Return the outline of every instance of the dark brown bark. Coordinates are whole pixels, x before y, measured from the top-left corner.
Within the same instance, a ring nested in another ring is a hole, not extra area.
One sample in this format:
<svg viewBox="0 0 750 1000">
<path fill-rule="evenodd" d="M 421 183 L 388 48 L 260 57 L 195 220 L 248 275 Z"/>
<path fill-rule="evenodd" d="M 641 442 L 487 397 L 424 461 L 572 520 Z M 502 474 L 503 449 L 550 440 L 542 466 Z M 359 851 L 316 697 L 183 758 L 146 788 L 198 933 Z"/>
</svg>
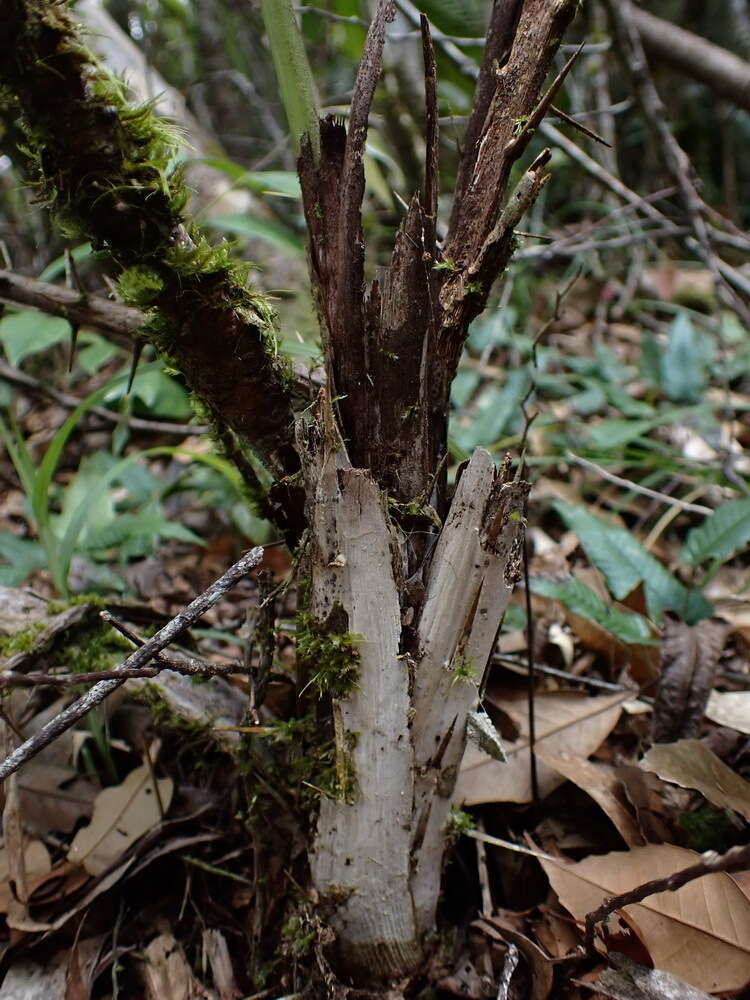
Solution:
<svg viewBox="0 0 750 1000">
<path fill-rule="evenodd" d="M 496 72 L 504 65 L 508 58 L 523 4 L 522 0 L 495 0 L 490 18 L 482 63 L 477 80 L 473 105 L 463 141 L 463 147 L 457 182 L 457 190 L 464 190 L 470 181 L 475 166 L 478 153 L 478 143 L 483 131 L 487 115 L 496 87 Z M 453 205 L 450 228 L 451 232 L 455 227 L 461 204 L 460 199 L 456 198 Z"/>
<path fill-rule="evenodd" d="M 471 321 L 482 311 L 496 275 L 504 268 L 513 250 L 513 229 L 544 183 L 546 155 L 535 161 L 523 186 L 500 214 L 512 165 L 522 154 L 564 77 L 563 73 L 541 102 L 539 94 L 563 33 L 575 11 L 575 0 L 527 0 L 522 5 L 497 3 L 491 27 L 491 46 L 470 124 L 473 138 L 464 156 L 456 192 L 452 230 L 444 257 L 434 245 L 437 198 L 437 121 L 434 60 L 426 24 L 422 23 L 426 89 L 426 165 L 422 198 L 414 197 L 400 226 L 387 275 L 364 289 L 364 252 L 360 216 L 364 185 L 362 161 L 369 109 L 380 68 L 384 27 L 390 5 L 383 0 L 372 23 L 356 84 L 348 133 L 343 124 L 329 119 L 321 124 L 321 161 L 315 164 L 310 148 L 302 152 L 300 173 L 310 237 L 311 270 L 327 352 L 329 376 L 351 462 L 372 469 L 378 483 L 400 504 L 431 500 L 442 516 L 447 506 L 437 469 L 445 452 L 449 389 Z M 507 61 L 498 72 L 496 62 L 511 46 Z"/>
</svg>

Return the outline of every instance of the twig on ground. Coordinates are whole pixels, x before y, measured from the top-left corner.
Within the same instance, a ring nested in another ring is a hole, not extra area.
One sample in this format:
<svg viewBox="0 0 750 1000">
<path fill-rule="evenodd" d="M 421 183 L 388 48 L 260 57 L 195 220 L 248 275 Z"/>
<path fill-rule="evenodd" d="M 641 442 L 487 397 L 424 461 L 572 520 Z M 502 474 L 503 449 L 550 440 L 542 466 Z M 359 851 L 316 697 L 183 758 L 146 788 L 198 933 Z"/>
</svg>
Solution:
<svg viewBox="0 0 750 1000">
<path fill-rule="evenodd" d="M 713 509 L 703 505 L 695 504 L 672 497 L 616 475 L 593 462 L 567 451 L 566 458 L 582 467 L 594 472 L 603 478 L 621 487 L 651 498 L 683 511 L 708 516 L 714 513 Z"/>
<path fill-rule="evenodd" d="M 507 946 L 507 950 L 502 971 L 498 985 L 497 1000 L 508 1000 L 512 976 L 517 966 L 519 958 L 518 948 L 514 943 L 510 942 Z"/>
<path fill-rule="evenodd" d="M 597 909 L 587 914 L 585 921 L 585 947 L 588 953 L 594 954 L 594 933 L 596 924 L 606 920 L 613 912 L 626 906 L 636 904 L 657 893 L 677 890 L 693 880 L 713 873 L 741 871 L 750 868 L 750 845 L 737 845 L 721 855 L 711 850 L 702 854 L 699 861 L 693 865 L 662 878 L 649 881 L 631 890 L 605 900 Z M 555 859 L 558 864 L 560 859 Z"/>
<path fill-rule="evenodd" d="M 145 432 L 177 435 L 181 437 L 208 433 L 211 428 L 201 425 L 193 425 L 151 420 L 128 416 L 100 406 L 93 406 L 87 411 L 112 424 L 126 423 L 131 430 Z M 78 397 L 58 390 L 41 380 L 29 375 L 0 359 L 0 377 L 17 386 L 45 396 L 67 409 L 76 409 L 83 402 Z"/>
<path fill-rule="evenodd" d="M 255 547 L 247 553 L 218 580 L 123 662 L 113 678 L 100 681 L 84 695 L 53 718 L 38 732 L 9 755 L 0 765 L 0 781 L 5 779 L 71 727 L 124 683 L 126 678 L 121 672 L 143 667 L 159 653 L 191 626 L 245 576 L 260 563 L 264 551 L 262 547 Z"/>
</svg>

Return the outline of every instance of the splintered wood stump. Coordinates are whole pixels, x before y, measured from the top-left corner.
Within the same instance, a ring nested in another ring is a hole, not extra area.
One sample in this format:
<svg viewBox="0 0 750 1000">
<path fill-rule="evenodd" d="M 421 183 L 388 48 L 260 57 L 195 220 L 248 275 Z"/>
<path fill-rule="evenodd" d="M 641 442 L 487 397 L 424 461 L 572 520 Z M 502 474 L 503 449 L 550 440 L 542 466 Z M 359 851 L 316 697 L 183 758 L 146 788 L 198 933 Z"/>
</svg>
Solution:
<svg viewBox="0 0 750 1000">
<path fill-rule="evenodd" d="M 503 481 L 487 451 L 477 451 L 463 472 L 419 588 L 407 576 L 406 538 L 389 517 L 386 499 L 368 470 L 351 468 L 342 444 L 324 435 L 319 447 L 308 449 L 305 461 L 312 540 L 311 615 L 324 629 L 327 622 L 358 637 L 359 676 L 349 696 L 333 701 L 336 749 L 351 777 L 340 797 L 322 799 L 311 863 L 313 879 L 321 898 L 334 905 L 331 922 L 337 933 L 340 968 L 354 977 L 378 974 L 384 980 L 413 971 L 419 965 L 425 935 L 434 927 L 446 840 L 446 826 L 466 739 L 467 715 L 476 708 L 485 670 L 521 562 L 527 483 Z M 420 594 L 418 617 L 414 618 L 414 594 Z"/>
</svg>

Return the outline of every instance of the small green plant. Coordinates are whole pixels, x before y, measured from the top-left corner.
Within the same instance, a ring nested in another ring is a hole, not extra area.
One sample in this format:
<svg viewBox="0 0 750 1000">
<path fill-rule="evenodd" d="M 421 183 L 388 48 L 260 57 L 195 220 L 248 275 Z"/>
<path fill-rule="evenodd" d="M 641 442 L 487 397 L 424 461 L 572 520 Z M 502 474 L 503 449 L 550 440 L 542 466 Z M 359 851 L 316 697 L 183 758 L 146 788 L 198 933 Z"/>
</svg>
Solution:
<svg viewBox="0 0 750 1000">
<path fill-rule="evenodd" d="M 158 456 L 184 456 L 208 466 L 228 479 L 239 494 L 241 478 L 226 460 L 215 455 L 195 453 L 177 447 L 161 446 L 134 453 L 118 461 L 113 455 L 100 467 L 95 458 L 79 471 L 79 477 L 68 486 L 63 494 L 61 514 L 54 511 L 54 477 L 67 441 L 83 415 L 117 387 L 126 384 L 129 375 L 121 374 L 81 402 L 55 434 L 38 465 L 34 463 L 15 419 L 10 414 L 7 422 L 0 416 L 0 437 L 6 446 L 28 501 L 30 520 L 39 539 L 37 543 L 0 534 L 0 555 L 11 560 L 16 555 L 28 572 L 46 565 L 59 595 L 66 600 L 70 598 L 69 577 L 72 558 L 77 553 L 94 553 L 117 547 L 122 559 L 151 550 L 155 537 L 169 537 L 200 545 L 205 543 L 193 531 L 166 518 L 158 507 L 158 498 L 146 499 L 138 512 L 123 512 L 103 503 L 111 486 L 143 459 Z M 161 373 L 161 362 L 154 362 L 139 369 L 139 373 Z"/>
<path fill-rule="evenodd" d="M 451 683 L 452 686 L 460 682 L 471 684 L 477 684 L 477 679 L 473 662 L 470 658 L 462 655 L 457 662 L 453 672 L 453 677 Z"/>
<path fill-rule="evenodd" d="M 468 813 L 453 805 L 448 818 L 445 829 L 446 839 L 449 845 L 453 845 L 464 835 L 474 828 L 475 824 L 473 817 Z"/>
<path fill-rule="evenodd" d="M 297 616 L 297 653 L 302 660 L 310 663 L 314 672 L 309 683 L 322 695 L 328 695 L 339 700 L 347 697 L 356 685 L 359 673 L 360 652 L 359 647 L 363 637 L 353 633 L 321 632 L 309 614 L 304 612 Z"/>
<path fill-rule="evenodd" d="M 442 261 L 436 262 L 433 266 L 433 271 L 444 272 L 457 273 L 461 270 L 459 265 L 446 256 Z"/>
</svg>

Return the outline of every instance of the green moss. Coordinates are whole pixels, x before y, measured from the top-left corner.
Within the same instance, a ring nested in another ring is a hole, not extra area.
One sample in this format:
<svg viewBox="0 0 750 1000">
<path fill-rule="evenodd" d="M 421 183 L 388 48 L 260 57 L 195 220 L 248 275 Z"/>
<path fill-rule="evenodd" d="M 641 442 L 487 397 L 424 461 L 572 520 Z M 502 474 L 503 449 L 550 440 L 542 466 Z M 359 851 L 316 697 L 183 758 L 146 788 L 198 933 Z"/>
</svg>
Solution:
<svg viewBox="0 0 750 1000">
<path fill-rule="evenodd" d="M 105 609 L 108 603 L 106 599 L 100 594 L 88 592 L 77 594 L 64 601 L 49 601 L 47 607 L 47 612 L 52 615 L 59 614 L 75 606 L 90 605 L 95 608 L 101 609 Z"/>
<path fill-rule="evenodd" d="M 359 646 L 363 637 L 350 632 L 340 633 L 322 631 L 307 612 L 301 612 L 297 617 L 296 639 L 298 656 L 309 663 L 313 671 L 310 683 L 321 695 L 328 695 L 339 700 L 346 698 L 356 686 L 359 673 L 360 653 Z"/>
<path fill-rule="evenodd" d="M 453 685 L 460 682 L 471 684 L 476 684 L 477 680 L 474 667 L 473 661 L 464 655 L 459 658 L 453 670 L 453 677 L 451 683 Z"/>
<path fill-rule="evenodd" d="M 17 653 L 21 653 L 30 652 L 35 646 L 39 637 L 46 629 L 47 625 L 43 623 L 32 623 L 12 635 L 0 637 L 0 654 L 7 656 Z"/>
<path fill-rule="evenodd" d="M 465 811 L 453 806 L 448 817 L 445 830 L 446 840 L 449 846 L 455 844 L 461 836 L 474 828 L 475 824 L 473 817 Z"/>
<path fill-rule="evenodd" d="M 118 633 L 101 621 L 96 621 L 90 624 L 84 625 L 71 631 L 61 651 L 59 662 L 70 673 L 87 673 L 113 669 L 134 651 L 133 646 Z"/>
<path fill-rule="evenodd" d="M 726 810 L 718 808 L 712 805 L 707 804 L 695 810 L 681 814 L 678 821 L 679 825 L 686 833 L 689 847 L 693 850 L 702 853 L 709 850 L 724 852 L 737 841 L 738 827 Z"/>
<path fill-rule="evenodd" d="M 117 282 L 118 292 L 124 301 L 140 307 L 145 307 L 153 303 L 163 289 L 165 284 L 164 280 L 155 269 L 144 265 L 134 265 L 122 272 Z"/>
</svg>

